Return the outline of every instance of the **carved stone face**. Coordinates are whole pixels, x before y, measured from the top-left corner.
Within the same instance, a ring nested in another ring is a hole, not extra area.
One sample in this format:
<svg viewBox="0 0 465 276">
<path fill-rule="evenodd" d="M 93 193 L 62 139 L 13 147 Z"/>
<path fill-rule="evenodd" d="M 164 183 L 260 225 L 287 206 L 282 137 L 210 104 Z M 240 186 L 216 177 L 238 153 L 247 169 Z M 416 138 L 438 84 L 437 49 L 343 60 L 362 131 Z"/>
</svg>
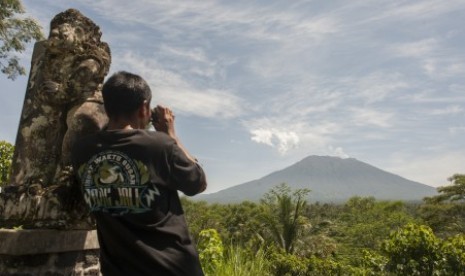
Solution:
<svg viewBox="0 0 465 276">
<path fill-rule="evenodd" d="M 51 30 L 49 38 L 50 44 L 53 48 L 57 47 L 58 48 L 72 48 L 80 44 L 85 39 L 85 35 L 83 29 L 78 26 L 73 26 L 68 23 L 64 23 L 57 26 Z"/>
</svg>

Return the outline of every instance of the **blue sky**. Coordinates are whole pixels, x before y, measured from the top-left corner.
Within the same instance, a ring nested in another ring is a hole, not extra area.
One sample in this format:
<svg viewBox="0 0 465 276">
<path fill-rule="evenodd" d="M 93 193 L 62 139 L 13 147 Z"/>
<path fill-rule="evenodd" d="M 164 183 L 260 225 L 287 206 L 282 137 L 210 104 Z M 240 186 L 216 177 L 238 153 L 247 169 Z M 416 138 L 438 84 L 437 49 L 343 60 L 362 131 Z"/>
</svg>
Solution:
<svg viewBox="0 0 465 276">
<path fill-rule="evenodd" d="M 23 2 L 28 14 L 38 19 L 47 35 L 49 22 L 56 14 L 69 8 L 77 8 L 101 27 L 104 41 L 109 43 L 112 53 L 111 73 L 124 69 L 139 74 L 148 80 L 154 94 L 153 105 L 160 104 L 172 107 L 176 115 L 178 134 L 183 142 L 202 163 L 209 178 L 209 193 L 261 177 L 273 171 L 290 165 L 309 155 L 324 155 L 354 158 L 409 179 L 433 186 L 446 185 L 448 177 L 455 173 L 465 173 L 465 0 L 433 1 L 401 1 L 397 0 L 359 1 L 283 1 L 226 1 L 84 0 L 80 1 L 28 0 Z M 14 141 L 28 77 L 21 77 L 13 82 L 0 75 L 0 140 Z M 23 64 L 29 68 L 32 45 L 21 55 Z"/>
</svg>

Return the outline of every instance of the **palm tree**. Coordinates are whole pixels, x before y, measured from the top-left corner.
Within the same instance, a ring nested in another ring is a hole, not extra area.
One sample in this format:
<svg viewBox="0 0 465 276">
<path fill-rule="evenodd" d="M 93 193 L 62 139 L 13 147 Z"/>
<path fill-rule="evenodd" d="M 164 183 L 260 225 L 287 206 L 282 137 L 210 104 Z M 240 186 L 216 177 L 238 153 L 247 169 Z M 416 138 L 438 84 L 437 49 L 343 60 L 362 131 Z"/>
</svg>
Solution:
<svg viewBox="0 0 465 276">
<path fill-rule="evenodd" d="M 264 233 L 267 233 L 272 237 L 276 244 L 286 252 L 292 254 L 295 249 L 296 242 L 301 235 L 303 234 L 305 229 L 310 227 L 309 219 L 302 215 L 307 203 L 305 199 L 306 195 L 311 191 L 308 189 L 299 189 L 293 192 L 287 184 L 283 183 L 274 188 L 263 197 L 262 202 L 265 209 L 262 218 L 263 223 L 266 228 Z"/>
</svg>

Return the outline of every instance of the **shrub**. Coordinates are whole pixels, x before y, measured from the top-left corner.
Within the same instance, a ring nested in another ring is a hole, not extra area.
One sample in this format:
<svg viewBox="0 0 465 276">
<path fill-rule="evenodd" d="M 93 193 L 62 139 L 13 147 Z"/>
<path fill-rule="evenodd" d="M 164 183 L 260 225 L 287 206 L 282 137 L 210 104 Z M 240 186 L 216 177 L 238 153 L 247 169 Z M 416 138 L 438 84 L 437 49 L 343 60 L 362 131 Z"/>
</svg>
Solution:
<svg viewBox="0 0 465 276">
<path fill-rule="evenodd" d="M 199 257 L 204 271 L 206 275 L 215 275 L 214 273 L 221 263 L 223 259 L 223 253 L 224 249 L 223 244 L 219 236 L 218 232 L 214 229 L 205 229 L 200 232 L 197 246 L 199 253 Z"/>
<path fill-rule="evenodd" d="M 9 177 L 12 160 L 14 150 L 14 146 L 11 144 L 5 141 L 0 141 L 0 185 L 1 185 L 5 183 L 9 180 Z"/>
<path fill-rule="evenodd" d="M 397 274 L 406 275 L 432 275 L 439 265 L 439 262 L 441 258 L 440 247 L 440 241 L 428 226 L 420 225 L 409 223 L 404 227 L 390 234 L 390 238 L 384 244 L 383 249 L 388 257 L 388 262 L 386 266 L 386 270 Z"/>
<path fill-rule="evenodd" d="M 465 235 L 463 234 L 461 235 L 457 235 L 446 240 L 442 245 L 443 260 L 444 260 L 443 266 L 443 270 L 451 275 L 465 275 Z"/>
</svg>

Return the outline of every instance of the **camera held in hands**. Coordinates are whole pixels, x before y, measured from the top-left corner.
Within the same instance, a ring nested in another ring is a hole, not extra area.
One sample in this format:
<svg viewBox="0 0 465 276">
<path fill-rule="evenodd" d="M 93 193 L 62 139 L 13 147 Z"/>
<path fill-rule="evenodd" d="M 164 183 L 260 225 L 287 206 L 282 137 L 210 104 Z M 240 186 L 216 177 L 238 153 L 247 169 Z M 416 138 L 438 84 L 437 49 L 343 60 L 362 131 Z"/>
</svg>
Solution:
<svg viewBox="0 0 465 276">
<path fill-rule="evenodd" d="M 162 113 L 160 109 L 156 107 L 154 107 L 151 111 L 151 120 L 152 124 L 154 124 L 159 123 L 162 115 Z"/>
</svg>

